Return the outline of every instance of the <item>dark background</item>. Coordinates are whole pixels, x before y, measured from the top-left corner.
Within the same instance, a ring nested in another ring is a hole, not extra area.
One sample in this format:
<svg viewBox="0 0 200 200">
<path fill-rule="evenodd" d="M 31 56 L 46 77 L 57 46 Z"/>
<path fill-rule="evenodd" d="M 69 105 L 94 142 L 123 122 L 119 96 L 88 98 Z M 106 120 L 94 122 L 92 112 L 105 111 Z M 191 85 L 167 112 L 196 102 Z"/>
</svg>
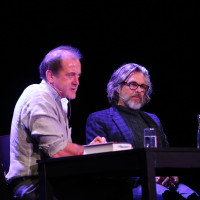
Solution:
<svg viewBox="0 0 200 200">
<path fill-rule="evenodd" d="M 85 124 L 87 116 L 94 111 L 105 109 L 109 107 L 106 95 L 106 86 L 111 75 L 119 66 L 125 63 L 133 62 L 143 65 L 149 70 L 154 88 L 151 103 L 142 109 L 155 114 L 160 118 L 171 146 L 184 147 L 196 146 L 196 135 L 198 126 L 197 115 L 200 111 L 199 102 L 199 80 L 198 43 L 198 11 L 196 1 L 170 1 L 118 0 L 111 1 L 85 0 L 80 1 L 60 0 L 53 1 L 33 0 L 26 1 L 4 0 L 0 8 L 1 28 L 0 34 L 1 54 L 1 106 L 0 135 L 9 134 L 12 115 L 15 104 L 25 87 L 31 84 L 40 82 L 38 67 L 45 54 L 59 45 L 70 45 L 78 48 L 83 55 L 81 83 L 77 95 L 77 99 L 72 101 L 72 120 L 74 141 L 81 144 L 85 144 Z"/>
</svg>

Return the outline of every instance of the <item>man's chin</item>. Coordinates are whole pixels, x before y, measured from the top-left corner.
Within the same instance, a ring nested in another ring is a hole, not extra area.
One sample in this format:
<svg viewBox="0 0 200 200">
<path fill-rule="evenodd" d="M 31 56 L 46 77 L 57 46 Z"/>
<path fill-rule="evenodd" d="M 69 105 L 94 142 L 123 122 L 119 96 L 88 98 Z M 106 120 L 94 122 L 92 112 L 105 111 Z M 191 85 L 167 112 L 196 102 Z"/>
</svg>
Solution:
<svg viewBox="0 0 200 200">
<path fill-rule="evenodd" d="M 131 109 L 136 110 L 140 109 L 142 106 L 142 104 L 140 103 L 128 103 L 128 107 Z"/>
<path fill-rule="evenodd" d="M 66 97 L 67 99 L 72 100 L 76 98 L 76 94 L 72 94 L 74 95 L 69 95 Z"/>
</svg>

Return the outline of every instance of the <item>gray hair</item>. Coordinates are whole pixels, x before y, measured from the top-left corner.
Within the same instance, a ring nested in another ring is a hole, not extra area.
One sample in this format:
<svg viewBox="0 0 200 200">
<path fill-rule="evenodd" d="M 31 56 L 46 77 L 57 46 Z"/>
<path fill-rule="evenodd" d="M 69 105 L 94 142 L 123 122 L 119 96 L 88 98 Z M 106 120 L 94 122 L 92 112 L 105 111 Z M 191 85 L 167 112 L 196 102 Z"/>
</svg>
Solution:
<svg viewBox="0 0 200 200">
<path fill-rule="evenodd" d="M 41 63 L 39 67 L 40 74 L 40 78 L 46 80 L 46 71 L 49 70 L 50 70 L 55 74 L 60 70 L 62 66 L 61 67 L 61 62 L 62 56 L 64 52 L 68 52 L 74 56 L 79 60 L 83 57 L 82 56 L 78 49 L 70 46 L 60 46 L 50 51 L 44 58 Z M 57 52 L 56 53 L 56 54 L 53 53 Z"/>
<path fill-rule="evenodd" d="M 128 78 L 131 73 L 136 72 L 142 72 L 145 77 L 146 83 L 149 87 L 149 90 L 145 93 L 143 105 L 148 103 L 150 100 L 151 99 L 150 96 L 152 92 L 152 84 L 150 80 L 150 76 L 148 70 L 144 67 L 140 65 L 133 63 L 129 63 L 124 65 L 123 65 L 114 72 L 111 77 L 107 85 L 107 95 L 109 103 L 112 104 L 114 103 L 117 104 L 119 99 L 119 95 L 117 91 L 117 88 L 121 87 L 122 82 L 123 82 Z"/>
</svg>

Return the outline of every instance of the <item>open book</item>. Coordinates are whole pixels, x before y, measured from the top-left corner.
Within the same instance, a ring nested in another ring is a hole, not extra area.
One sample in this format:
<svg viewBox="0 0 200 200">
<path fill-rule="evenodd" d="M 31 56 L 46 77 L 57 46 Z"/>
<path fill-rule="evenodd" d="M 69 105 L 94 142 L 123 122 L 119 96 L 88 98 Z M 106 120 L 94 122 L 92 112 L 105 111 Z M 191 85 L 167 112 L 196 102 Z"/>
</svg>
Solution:
<svg viewBox="0 0 200 200">
<path fill-rule="evenodd" d="M 106 143 L 97 144 L 87 145 L 83 145 L 84 149 L 84 154 L 89 154 L 105 152 L 114 151 L 118 151 L 132 149 L 132 145 L 128 143 L 118 143 L 112 142 L 108 142 Z"/>
</svg>

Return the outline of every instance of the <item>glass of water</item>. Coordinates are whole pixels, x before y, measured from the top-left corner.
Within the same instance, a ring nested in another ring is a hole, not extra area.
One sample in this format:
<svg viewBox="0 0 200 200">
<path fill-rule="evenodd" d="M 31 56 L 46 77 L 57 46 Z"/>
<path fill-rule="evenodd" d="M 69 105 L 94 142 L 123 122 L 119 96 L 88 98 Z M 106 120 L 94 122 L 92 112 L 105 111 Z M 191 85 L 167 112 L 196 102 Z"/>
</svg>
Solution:
<svg viewBox="0 0 200 200">
<path fill-rule="evenodd" d="M 157 148 L 157 142 L 156 129 L 154 128 L 147 128 L 145 129 L 144 130 L 144 148 Z"/>
</svg>

